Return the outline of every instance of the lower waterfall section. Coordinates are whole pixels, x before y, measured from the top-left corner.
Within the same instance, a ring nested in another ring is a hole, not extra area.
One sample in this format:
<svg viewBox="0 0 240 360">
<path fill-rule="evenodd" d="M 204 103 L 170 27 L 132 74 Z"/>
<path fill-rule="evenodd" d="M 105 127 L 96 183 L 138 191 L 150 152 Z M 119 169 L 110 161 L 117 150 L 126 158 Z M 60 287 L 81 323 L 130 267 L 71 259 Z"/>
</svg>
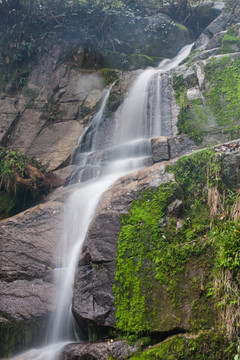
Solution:
<svg viewBox="0 0 240 360">
<path fill-rule="evenodd" d="M 151 152 L 150 139 L 155 136 L 168 135 L 171 130 L 171 125 L 166 133 L 162 127 L 161 106 L 163 94 L 161 94 L 161 75 L 177 66 L 191 51 L 192 45 L 188 45 L 182 49 L 178 55 L 172 60 L 164 60 L 158 67 L 145 70 L 136 80 L 123 104 L 120 118 L 113 139 L 113 146 L 109 148 L 103 144 L 101 151 L 95 148 L 95 141 L 98 135 L 98 130 L 104 120 L 104 113 L 111 87 L 105 95 L 100 109 L 82 138 L 74 156 L 74 160 L 78 167 L 70 179 L 69 184 L 79 182 L 79 187 L 71 194 L 66 205 L 65 230 L 60 247 L 59 267 L 54 269 L 55 277 L 60 291 L 57 301 L 58 305 L 57 310 L 53 315 L 46 338 L 46 346 L 38 350 L 32 350 L 13 358 L 17 360 L 56 360 L 63 347 L 69 343 L 80 340 L 76 334 L 71 307 L 75 271 L 83 243 L 97 206 L 102 195 L 117 179 L 133 170 L 144 167 L 151 164 Z M 151 109 L 146 105 L 151 104 Z"/>
</svg>

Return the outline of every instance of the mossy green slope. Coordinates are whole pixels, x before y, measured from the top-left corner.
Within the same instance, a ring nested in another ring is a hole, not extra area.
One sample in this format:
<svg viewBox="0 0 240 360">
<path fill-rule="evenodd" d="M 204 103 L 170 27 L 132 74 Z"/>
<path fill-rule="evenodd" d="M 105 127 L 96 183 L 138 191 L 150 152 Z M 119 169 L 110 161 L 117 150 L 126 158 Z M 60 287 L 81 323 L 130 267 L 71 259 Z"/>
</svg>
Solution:
<svg viewBox="0 0 240 360">
<path fill-rule="evenodd" d="M 239 269 L 240 265 L 239 252 L 239 221 L 235 221 L 231 208 L 238 207 L 239 197 L 237 191 L 224 184 L 222 176 L 224 171 L 223 158 L 213 151 L 204 150 L 191 156 L 181 158 L 176 164 L 168 167 L 168 171 L 174 172 L 176 181 L 142 192 L 137 199 L 133 201 L 129 214 L 122 217 L 122 226 L 118 242 L 118 252 L 116 273 L 114 289 L 116 309 L 117 329 L 128 334 L 140 334 L 175 330 L 197 332 L 213 328 L 222 329 L 234 340 L 238 335 L 238 318 L 237 311 L 239 304 Z M 231 286 L 223 279 L 227 272 L 231 280 Z M 232 309 L 231 320 L 226 313 L 227 307 Z M 225 324 L 232 323 L 232 330 Z M 219 359 L 216 354 L 211 359 Z"/>
</svg>

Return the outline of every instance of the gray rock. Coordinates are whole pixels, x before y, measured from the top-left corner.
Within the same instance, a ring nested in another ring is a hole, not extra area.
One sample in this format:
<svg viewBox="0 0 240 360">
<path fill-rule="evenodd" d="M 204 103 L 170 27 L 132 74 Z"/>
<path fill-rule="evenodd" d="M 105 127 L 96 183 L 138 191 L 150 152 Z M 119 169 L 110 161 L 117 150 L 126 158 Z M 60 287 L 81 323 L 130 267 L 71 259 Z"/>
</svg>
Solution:
<svg viewBox="0 0 240 360">
<path fill-rule="evenodd" d="M 174 217 L 179 217 L 182 213 L 183 205 L 182 200 L 178 199 L 175 199 L 172 203 L 168 205 L 167 211 L 168 215 L 170 215 Z"/>
<path fill-rule="evenodd" d="M 197 149 L 197 147 L 194 142 L 193 140 L 189 139 L 190 138 L 186 135 L 181 135 L 171 138 L 168 139 L 169 149 L 170 155 L 170 159 L 172 159 L 180 156 L 186 153 Z"/>
<path fill-rule="evenodd" d="M 152 155 L 154 164 L 156 162 L 158 162 L 168 160 L 169 160 L 168 137 L 158 137 L 156 138 L 151 139 Z"/>
<path fill-rule="evenodd" d="M 199 88 L 197 87 L 189 89 L 187 91 L 187 97 L 189 101 L 196 100 L 196 99 L 200 99 L 202 98 L 202 94 Z"/>
<path fill-rule="evenodd" d="M 55 310 L 56 306 L 55 299 L 57 299 L 57 290 L 52 283 L 52 269 L 57 265 L 57 256 L 56 251 L 58 239 L 61 235 L 62 213 L 62 203 L 58 201 L 51 201 L 45 204 L 39 205 L 20 214 L 0 222 L 0 311 L 1 315 L 0 322 L 0 356 L 5 357 L 7 353 L 11 354 L 15 351 L 19 351 L 23 350 L 25 346 L 39 345 L 46 330 L 48 316 Z"/>
<path fill-rule="evenodd" d="M 206 50 L 214 49 L 215 48 L 219 48 L 221 46 L 222 42 L 222 40 L 226 32 L 227 31 L 222 31 L 216 34 L 211 38 L 206 46 Z"/>
<path fill-rule="evenodd" d="M 229 11 L 225 10 L 213 21 L 210 24 L 203 32 L 199 37 L 196 42 L 195 44 L 195 48 L 199 48 L 199 50 L 205 50 L 211 38 L 215 35 L 225 30 L 228 22 L 231 16 L 231 14 Z"/>
<path fill-rule="evenodd" d="M 21 279 L 36 279 L 43 278 L 51 268 L 55 266 L 57 260 L 56 249 L 58 239 L 61 234 L 62 215 L 62 203 L 58 201 L 52 201 L 45 204 L 39 205 L 23 212 L 13 217 L 0 222 L 0 278 L 5 281 L 13 281 Z"/>
<path fill-rule="evenodd" d="M 94 343 L 90 343 L 72 344 L 67 346 L 62 355 L 60 360 L 75 360 L 73 359 L 84 360 L 88 359 L 95 360 L 109 360 L 110 356 L 117 360 L 121 360 L 125 359 L 133 354 L 138 350 L 139 346 L 135 345 L 131 346 L 124 340 L 111 341 Z"/>
<path fill-rule="evenodd" d="M 26 151 L 28 155 L 36 157 L 44 163 L 49 165 L 49 170 L 54 170 L 57 168 L 69 158 L 70 158 L 72 151 L 76 146 L 79 138 L 83 130 L 83 126 L 78 122 L 74 120 L 70 121 L 58 123 L 53 124 L 43 129 L 36 138 L 33 143 Z"/>
</svg>

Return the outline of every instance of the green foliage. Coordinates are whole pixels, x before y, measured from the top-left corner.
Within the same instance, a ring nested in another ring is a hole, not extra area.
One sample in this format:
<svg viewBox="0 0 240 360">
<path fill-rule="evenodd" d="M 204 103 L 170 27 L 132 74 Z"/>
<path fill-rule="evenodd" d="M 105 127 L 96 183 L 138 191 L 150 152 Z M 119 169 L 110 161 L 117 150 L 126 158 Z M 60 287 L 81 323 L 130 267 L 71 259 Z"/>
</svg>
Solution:
<svg viewBox="0 0 240 360">
<path fill-rule="evenodd" d="M 16 150 L 9 150 L 5 148 L 0 148 L 0 197 L 1 201 L 0 210 L 0 217 L 3 218 L 22 210 L 35 200 L 42 191 L 46 190 L 44 183 L 45 179 L 46 167 L 43 167 L 36 159 L 30 158 Z"/>
<path fill-rule="evenodd" d="M 130 359 L 135 360 L 176 360 L 174 359 L 183 360 L 220 360 L 218 359 L 233 360 L 233 351 L 225 351 L 229 343 L 222 333 L 207 332 L 201 334 L 197 336 L 175 336 L 166 341 L 147 350 L 137 355 L 130 358 Z"/>
<path fill-rule="evenodd" d="M 167 166 L 167 171 L 174 173 L 176 181 L 180 185 L 182 189 L 185 201 L 185 205 L 188 209 L 192 203 L 194 199 L 200 199 L 207 194 L 206 193 L 207 188 L 204 186 L 208 183 L 211 185 L 213 185 L 215 181 L 215 174 L 219 169 L 219 158 L 217 154 L 212 150 L 202 150 L 190 156 L 185 156 L 179 159 L 177 163 L 173 165 Z"/>
<path fill-rule="evenodd" d="M 240 99 L 240 59 L 230 60 L 230 57 L 225 57 L 217 61 L 214 57 L 206 66 L 205 69 L 207 76 L 207 80 L 210 81 L 211 86 L 209 90 L 205 94 L 211 107 L 215 117 L 219 125 L 228 127 L 234 125 L 239 122 L 240 116 L 240 109 L 239 105 Z"/>
<path fill-rule="evenodd" d="M 218 249 L 217 254 L 216 263 L 218 267 L 227 268 L 231 270 L 235 274 L 239 273 L 240 267 L 240 224 L 237 222 L 231 221 L 219 223 L 217 227 L 212 231 L 211 236 L 215 239 L 214 243 Z"/>
</svg>

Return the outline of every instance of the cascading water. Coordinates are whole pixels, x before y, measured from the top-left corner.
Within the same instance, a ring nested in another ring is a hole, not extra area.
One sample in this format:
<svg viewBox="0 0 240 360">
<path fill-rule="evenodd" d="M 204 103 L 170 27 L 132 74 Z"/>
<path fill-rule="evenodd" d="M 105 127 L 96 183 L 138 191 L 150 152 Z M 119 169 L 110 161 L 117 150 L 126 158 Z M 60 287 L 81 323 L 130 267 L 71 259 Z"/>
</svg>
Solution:
<svg viewBox="0 0 240 360">
<path fill-rule="evenodd" d="M 178 55 L 172 60 L 165 60 L 156 68 L 144 70 L 136 80 L 123 104 L 120 116 L 113 136 L 113 147 L 103 146 L 101 150 L 96 150 L 96 140 L 99 130 L 104 119 L 104 112 L 111 89 L 105 94 L 100 110 L 93 119 L 88 129 L 83 135 L 74 157 L 78 162 L 79 168 L 71 178 L 69 183 L 79 181 L 79 187 L 69 198 L 65 208 L 65 232 L 61 246 L 61 252 L 59 268 L 54 270 L 60 292 L 58 299 L 58 308 L 52 320 L 47 336 L 46 346 L 38 350 L 31 350 L 14 358 L 16 360 L 50 360 L 57 359 L 59 353 L 66 344 L 74 341 L 79 340 L 74 329 L 74 320 L 71 312 L 72 290 L 75 270 L 83 242 L 97 205 L 101 196 L 118 178 L 132 170 L 145 166 L 148 162 L 151 155 L 150 138 L 154 136 L 166 135 L 162 128 L 161 105 L 163 95 L 161 91 L 161 78 L 162 74 L 177 66 L 191 51 L 192 45 L 188 45 L 182 49 Z"/>
</svg>

